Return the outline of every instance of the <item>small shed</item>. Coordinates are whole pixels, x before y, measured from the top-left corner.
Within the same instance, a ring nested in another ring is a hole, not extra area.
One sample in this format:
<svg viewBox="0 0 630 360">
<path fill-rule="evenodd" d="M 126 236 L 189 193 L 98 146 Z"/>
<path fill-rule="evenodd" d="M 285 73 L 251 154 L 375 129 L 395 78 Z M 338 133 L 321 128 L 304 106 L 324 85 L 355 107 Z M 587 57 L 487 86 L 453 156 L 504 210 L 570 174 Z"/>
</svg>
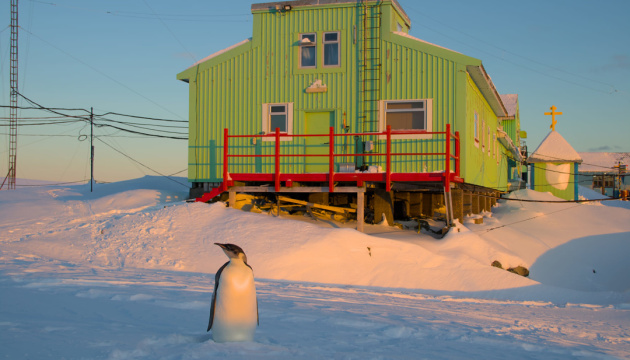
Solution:
<svg viewBox="0 0 630 360">
<path fill-rule="evenodd" d="M 544 192 L 549 192 L 556 196 L 566 200 L 578 200 L 578 165 L 582 163 L 582 159 L 573 147 L 556 131 L 552 130 L 545 138 L 538 147 L 529 157 L 527 161 L 530 165 L 530 186 L 532 190 Z"/>
</svg>

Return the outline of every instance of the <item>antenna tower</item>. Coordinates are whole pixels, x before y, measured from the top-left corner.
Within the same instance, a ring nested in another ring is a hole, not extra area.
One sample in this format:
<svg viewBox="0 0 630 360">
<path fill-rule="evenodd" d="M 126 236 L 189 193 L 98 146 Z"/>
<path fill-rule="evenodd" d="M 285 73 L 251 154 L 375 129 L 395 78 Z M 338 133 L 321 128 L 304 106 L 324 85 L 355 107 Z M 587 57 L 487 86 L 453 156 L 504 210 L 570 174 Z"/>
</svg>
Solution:
<svg viewBox="0 0 630 360">
<path fill-rule="evenodd" d="M 11 26 L 10 49 L 10 120 L 9 143 L 9 158 L 8 185 L 8 189 L 15 189 L 16 164 L 17 142 L 17 132 L 18 88 L 18 0 L 11 0 L 10 4 L 11 14 Z"/>
</svg>

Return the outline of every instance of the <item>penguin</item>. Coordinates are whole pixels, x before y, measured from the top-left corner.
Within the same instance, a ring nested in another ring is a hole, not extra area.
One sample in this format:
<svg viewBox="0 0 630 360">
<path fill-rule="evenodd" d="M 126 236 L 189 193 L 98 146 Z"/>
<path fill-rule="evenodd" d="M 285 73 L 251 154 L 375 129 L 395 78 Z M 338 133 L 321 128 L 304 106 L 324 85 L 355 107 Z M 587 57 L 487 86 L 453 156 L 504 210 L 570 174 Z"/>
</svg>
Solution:
<svg viewBox="0 0 630 360">
<path fill-rule="evenodd" d="M 214 290 L 211 305 L 209 322 L 207 331 L 212 330 L 212 337 L 215 342 L 253 341 L 255 329 L 259 324 L 258 307 L 253 273 L 253 269 L 248 265 L 245 253 L 238 245 L 214 243 L 221 248 L 230 260 L 220 267 L 215 276 Z"/>
</svg>

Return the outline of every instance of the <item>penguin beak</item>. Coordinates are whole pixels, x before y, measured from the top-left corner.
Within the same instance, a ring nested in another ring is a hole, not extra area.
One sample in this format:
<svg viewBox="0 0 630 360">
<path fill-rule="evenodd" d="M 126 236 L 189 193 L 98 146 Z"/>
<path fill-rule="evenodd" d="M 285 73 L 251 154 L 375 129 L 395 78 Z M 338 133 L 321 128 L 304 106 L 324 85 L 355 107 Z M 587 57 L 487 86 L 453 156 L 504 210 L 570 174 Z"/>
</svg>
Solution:
<svg viewBox="0 0 630 360">
<path fill-rule="evenodd" d="M 226 248 L 224 244 L 218 243 L 213 243 L 216 245 L 220 247 L 225 250 Z"/>
</svg>

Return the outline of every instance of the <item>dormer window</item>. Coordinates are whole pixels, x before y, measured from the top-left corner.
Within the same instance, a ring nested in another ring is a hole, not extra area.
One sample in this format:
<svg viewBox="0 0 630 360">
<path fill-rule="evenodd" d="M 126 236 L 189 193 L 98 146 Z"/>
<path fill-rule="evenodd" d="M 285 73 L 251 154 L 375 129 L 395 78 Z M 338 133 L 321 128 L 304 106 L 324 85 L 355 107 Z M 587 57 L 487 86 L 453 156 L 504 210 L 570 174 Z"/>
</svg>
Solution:
<svg viewBox="0 0 630 360">
<path fill-rule="evenodd" d="M 314 68 L 317 66 L 316 59 L 317 54 L 316 43 L 316 35 L 317 34 L 313 33 L 300 34 L 300 68 Z"/>
<path fill-rule="evenodd" d="M 340 49 L 339 32 L 323 32 L 323 66 L 340 66 Z"/>
</svg>

